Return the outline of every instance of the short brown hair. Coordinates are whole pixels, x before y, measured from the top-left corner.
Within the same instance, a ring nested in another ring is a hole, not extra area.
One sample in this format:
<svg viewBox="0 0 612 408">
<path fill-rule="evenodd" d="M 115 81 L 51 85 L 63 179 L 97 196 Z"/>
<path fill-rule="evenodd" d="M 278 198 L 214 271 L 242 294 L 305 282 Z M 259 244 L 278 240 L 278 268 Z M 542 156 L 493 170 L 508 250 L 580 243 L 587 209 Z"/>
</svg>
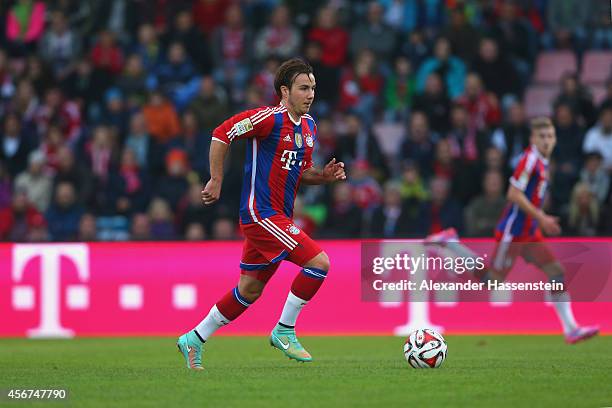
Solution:
<svg viewBox="0 0 612 408">
<path fill-rule="evenodd" d="M 305 61 L 299 58 L 292 58 L 292 59 L 285 61 L 277 70 L 274 81 L 274 88 L 279 98 L 282 98 L 281 86 L 285 86 L 290 89 L 297 76 L 301 74 L 306 74 L 308 75 L 313 73 L 312 67 Z"/>
<path fill-rule="evenodd" d="M 554 127 L 552 121 L 547 117 L 536 117 L 532 119 L 530 123 L 530 127 L 531 131 L 534 131 L 546 128 Z"/>
</svg>

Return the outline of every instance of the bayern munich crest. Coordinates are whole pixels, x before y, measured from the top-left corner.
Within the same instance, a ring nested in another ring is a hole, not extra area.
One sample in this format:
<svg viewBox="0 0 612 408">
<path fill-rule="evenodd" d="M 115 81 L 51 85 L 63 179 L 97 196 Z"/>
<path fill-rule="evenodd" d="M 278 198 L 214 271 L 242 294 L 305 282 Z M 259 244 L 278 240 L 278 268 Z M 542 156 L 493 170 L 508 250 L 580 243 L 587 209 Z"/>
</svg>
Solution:
<svg viewBox="0 0 612 408">
<path fill-rule="evenodd" d="M 312 136 L 308 134 L 305 138 L 306 145 L 311 148 L 312 148 L 314 143 L 313 140 Z"/>
<path fill-rule="evenodd" d="M 302 135 L 299 133 L 295 133 L 295 142 L 298 148 L 301 148 L 303 144 L 302 139 Z"/>
<path fill-rule="evenodd" d="M 300 229 L 294 225 L 292 223 L 288 228 L 289 232 L 294 235 L 298 235 L 300 233 Z"/>
</svg>

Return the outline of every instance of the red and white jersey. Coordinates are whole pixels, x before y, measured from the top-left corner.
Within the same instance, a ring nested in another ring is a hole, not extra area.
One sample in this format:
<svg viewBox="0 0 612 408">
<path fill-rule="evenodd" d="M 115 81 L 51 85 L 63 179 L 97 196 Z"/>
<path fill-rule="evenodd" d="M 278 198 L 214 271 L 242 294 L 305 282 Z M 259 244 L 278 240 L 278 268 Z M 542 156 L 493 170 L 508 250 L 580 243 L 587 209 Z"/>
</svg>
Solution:
<svg viewBox="0 0 612 408">
<path fill-rule="evenodd" d="M 542 156 L 535 145 L 532 145 L 524 151 L 514 172 L 509 181 L 515 187 L 521 190 L 535 207 L 541 208 L 542 206 L 548 183 L 548 160 Z M 503 213 L 500 221 L 497 227 L 497 232 L 502 234 L 502 240 L 510 240 L 514 237 L 521 238 L 535 237 L 537 230 L 537 221 L 521 210 L 517 204 L 509 203 Z"/>
<path fill-rule="evenodd" d="M 53 117 L 56 115 L 47 105 L 40 106 L 35 114 L 34 118 L 36 122 L 38 131 L 41 138 L 46 134 L 50 124 L 53 119 L 59 119 L 59 124 L 64 135 L 66 141 L 70 143 L 75 143 L 81 131 L 81 113 L 77 104 L 71 101 L 65 101 L 58 110 L 57 117 Z"/>
<path fill-rule="evenodd" d="M 214 130 L 212 139 L 228 144 L 238 139 L 247 139 L 247 154 L 244 169 L 244 176 L 240 208 L 240 223 L 245 224 L 256 222 L 276 214 L 283 214 L 292 219 L 295 197 L 303 172 L 313 166 L 312 155 L 317 131 L 314 119 L 308 114 L 302 116 L 296 123 L 290 118 L 286 108 L 281 104 L 275 107 L 264 107 L 243 112 L 233 116 L 224 122 Z"/>
</svg>

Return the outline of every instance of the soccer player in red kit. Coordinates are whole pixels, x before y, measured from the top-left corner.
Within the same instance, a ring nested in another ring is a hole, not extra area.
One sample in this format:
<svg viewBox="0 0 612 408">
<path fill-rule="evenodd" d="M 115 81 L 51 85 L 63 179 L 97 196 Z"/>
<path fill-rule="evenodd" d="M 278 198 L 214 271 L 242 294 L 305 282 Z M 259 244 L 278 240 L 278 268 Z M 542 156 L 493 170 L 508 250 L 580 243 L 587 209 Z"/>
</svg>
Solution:
<svg viewBox="0 0 612 408">
<path fill-rule="evenodd" d="M 541 209 L 548 183 L 548 162 L 556 144 L 555 128 L 549 118 L 542 117 L 533 119 L 531 123 L 531 144 L 522 155 L 510 181 L 507 195 L 509 202 L 503 213 L 495 231 L 496 246 L 490 268 L 479 270 L 475 275 L 483 281 L 493 280 L 504 281 L 516 258 L 520 256 L 526 261 L 533 264 L 545 273 L 552 282 L 563 282 L 565 271 L 563 267 L 554 256 L 544 241 L 542 230 L 549 235 L 559 235 L 561 231 L 557 218 L 547 214 Z M 555 291 L 550 293 L 551 299 L 563 328 L 566 341 L 571 344 L 590 338 L 598 333 L 598 327 L 582 327 L 577 324 L 572 311 L 569 295 L 566 291 Z M 472 258 L 476 256 L 470 249 L 459 243 L 456 231 L 451 228 L 430 236 L 425 240 L 431 243 L 443 245 L 456 254 Z"/>
<path fill-rule="evenodd" d="M 295 195 L 300 184 L 324 184 L 346 179 L 344 164 L 333 159 L 322 169 L 316 168 L 311 160 L 317 132 L 316 124 L 308 112 L 314 100 L 315 80 L 311 66 L 300 59 L 291 59 L 281 64 L 275 76 L 274 87 L 281 101 L 277 107 L 264 107 L 243 112 L 231 117 L 214 130 L 210 150 L 210 163 L 211 177 L 202 192 L 202 199 L 207 206 L 219 200 L 223 177 L 223 163 L 231 142 L 245 138 L 247 149 L 240 209 L 240 226 L 245 238 L 240 268 L 241 272 L 238 284 L 216 303 L 205 318 L 192 330 L 180 337 L 177 344 L 190 369 L 202 370 L 201 357 L 204 343 L 217 329 L 231 322 L 243 313 L 260 295 L 282 260 L 287 260 L 303 268 L 293 282 L 277 325 L 271 332 L 270 343 L 290 358 L 305 362 L 312 361 L 312 357 L 298 341 L 295 331 L 296 320 L 301 310 L 314 296 L 323 282 L 330 267 L 329 258 L 312 239 L 292 223 Z"/>
</svg>

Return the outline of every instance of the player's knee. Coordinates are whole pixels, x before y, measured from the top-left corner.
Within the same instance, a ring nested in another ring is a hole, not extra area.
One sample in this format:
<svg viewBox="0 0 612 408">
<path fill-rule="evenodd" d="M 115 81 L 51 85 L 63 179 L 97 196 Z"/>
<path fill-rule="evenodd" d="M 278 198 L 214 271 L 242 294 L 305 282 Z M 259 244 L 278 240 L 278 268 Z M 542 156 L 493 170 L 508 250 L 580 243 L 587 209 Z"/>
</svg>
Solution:
<svg viewBox="0 0 612 408">
<path fill-rule="evenodd" d="M 252 279 L 241 279 L 238 286 L 238 290 L 241 296 L 245 298 L 249 303 L 255 302 L 261 295 L 265 286 L 265 283 Z"/>
<path fill-rule="evenodd" d="M 241 295 L 242 296 L 250 303 L 252 303 L 256 301 L 261 295 L 263 291 L 263 286 L 262 288 L 252 287 L 246 287 L 242 289 L 238 288 Z"/>
<path fill-rule="evenodd" d="M 319 253 L 319 254 L 309 261 L 308 261 L 306 265 L 303 266 L 307 267 L 311 267 L 319 269 L 327 272 L 330 268 L 330 261 L 328 255 L 324 252 L 323 251 Z"/>
</svg>

